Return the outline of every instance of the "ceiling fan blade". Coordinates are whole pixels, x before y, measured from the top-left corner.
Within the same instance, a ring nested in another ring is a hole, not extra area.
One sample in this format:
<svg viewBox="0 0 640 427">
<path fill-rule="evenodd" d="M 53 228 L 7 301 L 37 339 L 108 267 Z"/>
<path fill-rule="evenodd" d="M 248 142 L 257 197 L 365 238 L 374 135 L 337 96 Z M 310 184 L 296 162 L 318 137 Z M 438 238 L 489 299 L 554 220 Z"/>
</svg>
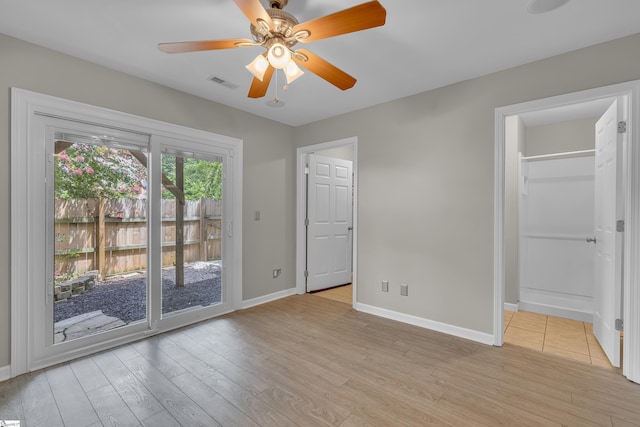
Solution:
<svg viewBox="0 0 640 427">
<path fill-rule="evenodd" d="M 316 55 L 304 49 L 299 49 L 295 52 L 301 55 L 293 55 L 292 54 L 292 59 L 299 65 L 303 67 L 327 81 L 342 90 L 346 90 L 352 88 L 355 84 L 357 80 L 353 77 Z M 302 54 L 308 58 L 306 61 L 300 58 Z"/>
<path fill-rule="evenodd" d="M 169 43 L 162 43 L 157 46 L 162 51 L 168 53 L 181 53 L 212 50 L 236 48 L 238 43 L 244 43 L 253 45 L 254 41 L 250 39 L 231 39 L 227 40 L 217 40 L 197 41 L 193 41 Z"/>
<path fill-rule="evenodd" d="M 260 2 L 260 0 L 234 0 L 235 4 L 239 7 L 252 24 L 258 28 L 261 28 L 259 20 L 263 21 L 268 25 L 269 29 L 273 29 L 274 25 L 272 20 L 270 16 Z"/>
<path fill-rule="evenodd" d="M 255 77 L 253 79 L 248 95 L 249 98 L 260 98 L 266 95 L 271 79 L 275 69 L 271 66 L 268 66 L 262 81 Z"/>
<path fill-rule="evenodd" d="M 377 27 L 385 24 L 386 16 L 386 9 L 377 1 L 371 1 L 326 16 L 308 21 L 294 26 L 292 30 L 294 34 L 304 30 L 309 33 L 308 37 L 297 39 L 301 42 L 310 42 L 340 35 L 367 29 Z"/>
</svg>

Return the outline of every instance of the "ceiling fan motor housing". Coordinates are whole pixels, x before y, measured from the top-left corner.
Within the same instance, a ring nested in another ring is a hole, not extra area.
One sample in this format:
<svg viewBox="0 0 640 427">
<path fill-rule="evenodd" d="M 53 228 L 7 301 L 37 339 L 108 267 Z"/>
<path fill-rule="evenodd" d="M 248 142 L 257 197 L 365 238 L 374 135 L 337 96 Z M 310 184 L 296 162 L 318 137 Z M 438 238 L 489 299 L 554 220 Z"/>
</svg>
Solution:
<svg viewBox="0 0 640 427">
<path fill-rule="evenodd" d="M 270 0 L 270 4 L 271 8 L 280 9 L 284 8 L 287 5 L 288 1 L 289 0 Z"/>
<path fill-rule="evenodd" d="M 267 10 L 267 11 L 273 22 L 273 28 L 270 32 L 261 27 L 256 27 L 253 23 L 250 27 L 250 30 L 256 42 L 263 43 L 273 38 L 277 38 L 283 40 L 288 47 L 295 45 L 298 41 L 293 37 L 293 27 L 299 24 L 297 19 L 292 15 L 280 9 L 272 8 Z M 286 4 L 286 0 L 282 3 Z"/>
</svg>

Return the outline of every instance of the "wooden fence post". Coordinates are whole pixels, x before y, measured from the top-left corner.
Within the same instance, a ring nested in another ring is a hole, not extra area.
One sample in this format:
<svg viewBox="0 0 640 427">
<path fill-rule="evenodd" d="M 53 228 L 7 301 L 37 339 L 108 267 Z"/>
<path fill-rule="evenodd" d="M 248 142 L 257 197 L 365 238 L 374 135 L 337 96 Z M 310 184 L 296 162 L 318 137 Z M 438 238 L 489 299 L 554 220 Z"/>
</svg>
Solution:
<svg viewBox="0 0 640 427">
<path fill-rule="evenodd" d="M 207 262 L 207 244 L 208 226 L 206 216 L 206 199 L 201 197 L 200 202 L 199 210 L 200 216 L 200 260 Z"/>
<path fill-rule="evenodd" d="M 175 248 L 176 254 L 176 266 L 175 270 L 176 282 L 177 287 L 184 287 L 184 215 L 185 199 L 181 200 L 176 200 L 176 212 L 175 216 L 176 232 L 176 244 Z M 176 166 L 175 170 L 176 176 L 176 185 L 180 191 L 184 194 L 184 178 L 183 174 L 184 170 L 184 158 L 180 156 L 176 155 L 175 160 Z"/>
<path fill-rule="evenodd" d="M 97 213 L 96 234 L 97 264 L 97 269 L 99 272 L 99 279 L 104 280 L 106 268 L 105 261 L 105 198 L 99 197 L 97 205 Z"/>
</svg>

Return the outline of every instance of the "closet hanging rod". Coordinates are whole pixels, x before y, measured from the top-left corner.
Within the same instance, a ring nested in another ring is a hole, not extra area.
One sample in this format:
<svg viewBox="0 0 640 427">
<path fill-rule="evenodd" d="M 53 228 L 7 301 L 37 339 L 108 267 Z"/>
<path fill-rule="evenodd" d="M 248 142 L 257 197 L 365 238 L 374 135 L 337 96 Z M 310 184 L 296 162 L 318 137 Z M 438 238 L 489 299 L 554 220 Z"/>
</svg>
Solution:
<svg viewBox="0 0 640 427">
<path fill-rule="evenodd" d="M 540 155 L 533 156 L 521 157 L 521 160 L 530 160 L 547 159 L 563 157 L 578 157 L 582 155 L 595 154 L 595 149 L 590 149 L 588 150 L 575 151 L 567 152 L 550 154 Z"/>
</svg>

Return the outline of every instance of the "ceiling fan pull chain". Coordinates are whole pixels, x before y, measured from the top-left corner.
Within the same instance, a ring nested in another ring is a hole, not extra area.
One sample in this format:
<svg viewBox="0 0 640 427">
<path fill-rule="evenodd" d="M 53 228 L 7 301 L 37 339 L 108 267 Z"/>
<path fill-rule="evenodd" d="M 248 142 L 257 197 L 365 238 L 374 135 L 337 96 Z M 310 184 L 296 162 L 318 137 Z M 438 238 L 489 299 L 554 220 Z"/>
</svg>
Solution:
<svg viewBox="0 0 640 427">
<path fill-rule="evenodd" d="M 275 94 L 274 103 L 277 104 L 278 104 L 279 100 L 278 95 L 278 89 L 279 85 L 278 80 L 278 70 L 276 70 L 275 75 Z"/>
</svg>

